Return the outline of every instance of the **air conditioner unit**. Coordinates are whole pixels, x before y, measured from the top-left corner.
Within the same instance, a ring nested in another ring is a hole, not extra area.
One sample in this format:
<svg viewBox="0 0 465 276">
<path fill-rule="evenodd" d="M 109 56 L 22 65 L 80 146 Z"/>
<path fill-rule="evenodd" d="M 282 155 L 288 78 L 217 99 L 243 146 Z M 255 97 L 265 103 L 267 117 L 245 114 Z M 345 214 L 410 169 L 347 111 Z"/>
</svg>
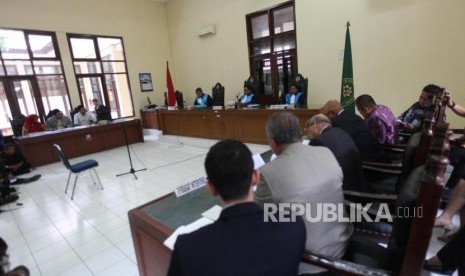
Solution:
<svg viewBox="0 0 465 276">
<path fill-rule="evenodd" d="M 198 35 L 200 37 L 205 37 L 210 35 L 214 35 L 216 33 L 215 29 L 215 25 L 209 25 L 204 27 L 200 29 L 199 28 Z"/>
</svg>

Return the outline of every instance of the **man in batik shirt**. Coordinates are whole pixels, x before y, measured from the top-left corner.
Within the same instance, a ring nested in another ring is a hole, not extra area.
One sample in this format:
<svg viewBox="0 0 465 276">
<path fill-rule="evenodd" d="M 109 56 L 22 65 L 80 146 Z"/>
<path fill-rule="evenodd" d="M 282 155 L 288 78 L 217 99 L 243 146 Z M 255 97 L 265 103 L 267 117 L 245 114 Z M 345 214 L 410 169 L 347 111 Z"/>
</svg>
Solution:
<svg viewBox="0 0 465 276">
<path fill-rule="evenodd" d="M 391 110 L 387 107 L 383 105 L 377 105 L 373 98 L 369 95 L 364 94 L 358 97 L 355 101 L 356 106 L 358 111 L 364 118 L 368 126 L 371 131 L 373 136 L 377 139 L 380 144 L 394 144 L 398 143 L 398 135 L 396 123 L 396 119 L 393 114 Z"/>
</svg>

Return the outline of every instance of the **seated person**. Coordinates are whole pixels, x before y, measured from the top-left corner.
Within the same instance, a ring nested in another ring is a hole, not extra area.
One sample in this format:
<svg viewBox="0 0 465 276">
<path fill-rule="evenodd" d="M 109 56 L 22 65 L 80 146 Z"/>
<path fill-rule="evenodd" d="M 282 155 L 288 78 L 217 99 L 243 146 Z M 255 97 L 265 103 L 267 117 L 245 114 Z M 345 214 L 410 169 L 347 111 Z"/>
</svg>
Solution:
<svg viewBox="0 0 465 276">
<path fill-rule="evenodd" d="M 27 116 L 24 122 L 22 130 L 23 135 L 28 135 L 26 134 L 32 133 L 39 132 L 44 130 L 44 125 L 40 122 L 37 120 L 39 119 L 38 115 L 34 114 L 30 114 L 32 115 Z"/>
<path fill-rule="evenodd" d="M 209 108 L 213 106 L 213 101 L 210 95 L 204 93 L 200 87 L 195 90 L 196 96 L 195 100 L 193 105 L 198 109 L 204 109 L 208 107 Z"/>
<path fill-rule="evenodd" d="M 436 255 L 432 257 L 425 261 L 424 268 L 426 270 L 440 274 L 452 275 L 456 269 L 459 276 L 465 275 L 465 227 L 462 227 L 450 241 L 438 251 Z"/>
<path fill-rule="evenodd" d="M 423 88 L 418 101 L 405 111 L 398 117 L 398 127 L 402 129 L 402 131 L 409 132 L 413 133 L 419 130 L 421 126 L 423 120 L 426 114 L 428 106 L 432 104 L 431 101 L 434 95 L 439 95 L 442 89 L 438 86 L 433 84 L 429 84 Z"/>
<path fill-rule="evenodd" d="M 377 105 L 373 98 L 369 95 L 365 94 L 356 98 L 355 104 L 359 113 L 363 116 L 369 128 L 373 135 L 377 139 L 380 144 L 395 144 L 399 143 L 396 123 L 396 119 L 393 114 L 391 110 L 387 107 L 383 105 Z"/>
<path fill-rule="evenodd" d="M 29 269 L 24 266 L 20 266 L 16 267 L 11 270 L 10 271 L 8 267 L 9 263 L 9 257 L 7 253 L 8 246 L 6 242 L 0 237 L 0 275 L 3 276 L 29 276 L 30 274 Z"/>
<path fill-rule="evenodd" d="M 97 122 L 96 118 L 95 117 L 92 113 L 87 111 L 87 109 L 82 105 L 80 105 L 75 109 L 79 111 L 74 116 L 74 124 L 80 126 L 88 126 Z"/>
<path fill-rule="evenodd" d="M 97 121 L 108 120 L 112 120 L 110 109 L 109 107 L 99 104 L 98 100 L 96 99 L 94 99 L 92 100 L 94 108 L 94 113 L 96 117 Z"/>
<path fill-rule="evenodd" d="M 283 104 L 287 104 L 294 105 L 298 107 L 305 107 L 306 105 L 306 99 L 305 95 L 301 92 L 299 90 L 297 85 L 292 83 L 289 87 L 289 93 L 286 94 L 283 100 L 284 100 Z"/>
<path fill-rule="evenodd" d="M 244 85 L 244 95 L 239 99 L 238 104 L 239 107 L 244 107 L 250 104 L 256 104 L 257 102 L 257 100 L 255 95 L 252 91 L 251 88 L 252 87 L 248 85 Z"/>
<path fill-rule="evenodd" d="M 347 132 L 351 137 L 358 149 L 362 161 L 373 162 L 390 162 L 390 161 L 387 155 L 380 147 L 377 141 L 373 136 L 367 125 L 361 117 L 351 112 L 345 111 L 339 101 L 335 100 L 330 100 L 321 108 L 321 112 L 330 119 L 333 127 L 337 127 Z"/>
<path fill-rule="evenodd" d="M 11 143 L 7 143 L 5 146 L 5 151 L 1 153 L 1 158 L 5 160 L 6 169 L 13 175 L 15 176 L 28 173 L 31 172 L 31 165 L 29 164 L 21 153 L 16 151 L 16 149 L 15 144 Z"/>
<path fill-rule="evenodd" d="M 349 190 L 363 192 L 366 190 L 364 177 L 360 155 L 356 146 L 350 135 L 340 128 L 332 127 L 330 120 L 324 114 L 316 114 L 308 120 L 305 133 L 310 139 L 310 146 L 324 146 L 331 150 L 338 162 L 343 172 L 343 190 Z"/>
<path fill-rule="evenodd" d="M 53 130 L 65 128 L 70 127 L 72 126 L 72 122 L 70 118 L 66 116 L 64 116 L 62 112 L 57 109 L 55 109 L 50 112 L 52 115 L 51 117 L 47 119 L 45 126 L 46 130 Z"/>
<path fill-rule="evenodd" d="M 264 212 L 253 200 L 253 188 L 259 180 L 259 171 L 255 170 L 251 152 L 242 142 L 231 140 L 225 140 L 215 144 L 209 151 L 204 162 L 208 181 L 207 185 L 210 192 L 214 195 L 219 195 L 224 203 L 224 207 L 217 221 L 189 234 L 179 236 L 175 244 L 168 273 L 170 275 L 268 275 L 293 276 L 297 275 L 297 269 L 304 250 L 306 236 L 304 223 L 299 215 L 295 222 L 284 222 L 264 221 Z"/>
<path fill-rule="evenodd" d="M 343 173 L 335 157 L 328 148 L 303 145 L 301 141 L 302 134 L 300 128 L 299 119 L 291 112 L 280 112 L 271 115 L 266 124 L 265 130 L 269 145 L 276 157 L 272 162 L 268 162 L 260 168 L 261 175 L 255 194 L 255 200 L 260 203 L 297 203 L 306 204 L 313 212 L 321 202 L 339 205 L 343 205 L 344 199 L 342 187 L 343 183 Z M 352 231 L 352 225 L 348 222 L 335 221 L 329 222 L 305 220 L 307 235 L 306 250 L 335 258 L 341 258 L 345 253 Z M 307 264 L 301 263 L 299 269 L 299 274 L 314 274 L 324 272 L 324 269 Z M 304 217 L 308 218 L 307 213 Z"/>
</svg>

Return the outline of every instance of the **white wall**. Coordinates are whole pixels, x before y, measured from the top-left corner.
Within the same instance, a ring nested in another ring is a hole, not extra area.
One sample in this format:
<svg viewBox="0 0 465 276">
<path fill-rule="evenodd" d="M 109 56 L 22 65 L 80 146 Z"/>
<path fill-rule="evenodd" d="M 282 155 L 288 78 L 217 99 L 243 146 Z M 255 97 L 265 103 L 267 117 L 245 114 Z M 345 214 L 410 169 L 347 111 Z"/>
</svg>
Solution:
<svg viewBox="0 0 465 276">
<path fill-rule="evenodd" d="M 344 49 L 345 23 L 350 20 L 356 96 L 366 93 L 371 94 L 378 103 L 388 105 L 397 116 L 418 99 L 421 90 L 426 84 L 433 83 L 446 87 L 453 91 L 454 100 L 465 105 L 465 82 L 461 65 L 465 60 L 465 15 L 465 1 L 461 0 L 330 0 L 296 0 L 297 43 L 299 72 L 309 78 L 309 105 L 318 106 L 333 98 L 339 99 L 342 65 L 342 60 L 338 60 L 338 52 Z M 246 34 L 245 15 L 277 4 L 282 1 L 218 0 L 171 0 L 167 5 L 168 25 L 174 66 L 173 71 L 175 88 L 183 91 L 189 102 L 193 100 L 195 87 L 200 86 L 207 91 L 219 80 L 226 88 L 225 100 L 231 99 L 242 90 L 242 83 L 249 73 Z M 216 36 L 201 38 L 197 36 L 198 29 L 209 24 L 217 25 Z M 448 111 L 449 118 L 454 128 L 463 128 L 465 121 Z"/>
</svg>

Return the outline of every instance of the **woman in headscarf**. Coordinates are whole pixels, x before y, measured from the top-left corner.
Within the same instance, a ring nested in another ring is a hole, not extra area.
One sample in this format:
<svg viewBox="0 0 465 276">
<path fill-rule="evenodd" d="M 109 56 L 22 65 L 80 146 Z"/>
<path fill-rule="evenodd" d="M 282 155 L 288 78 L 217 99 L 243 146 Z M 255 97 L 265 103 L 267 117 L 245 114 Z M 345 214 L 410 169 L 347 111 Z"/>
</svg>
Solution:
<svg viewBox="0 0 465 276">
<path fill-rule="evenodd" d="M 32 115 L 27 116 L 23 125 L 23 127 L 22 131 L 23 135 L 26 135 L 30 133 L 39 132 L 44 130 L 44 125 L 40 122 L 38 121 L 39 117 L 35 114 L 30 114 Z"/>
</svg>

